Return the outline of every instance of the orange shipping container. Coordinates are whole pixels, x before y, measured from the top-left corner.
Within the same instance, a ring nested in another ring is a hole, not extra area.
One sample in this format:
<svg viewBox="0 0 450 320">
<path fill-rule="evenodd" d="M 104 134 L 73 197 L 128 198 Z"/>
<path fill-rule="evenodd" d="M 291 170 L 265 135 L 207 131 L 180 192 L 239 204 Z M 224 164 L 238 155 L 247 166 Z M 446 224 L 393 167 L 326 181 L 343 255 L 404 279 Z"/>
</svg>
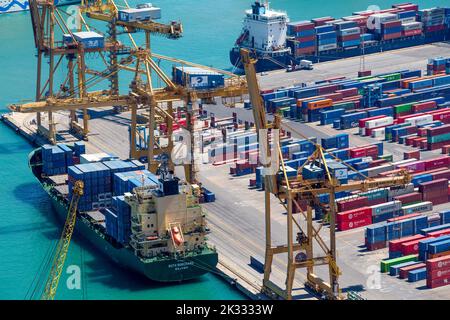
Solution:
<svg viewBox="0 0 450 320">
<path fill-rule="evenodd" d="M 329 107 L 333 105 L 333 100 L 331 99 L 325 99 L 323 100 L 316 101 L 310 102 L 308 102 L 308 109 L 311 110 L 319 109 Z"/>
</svg>

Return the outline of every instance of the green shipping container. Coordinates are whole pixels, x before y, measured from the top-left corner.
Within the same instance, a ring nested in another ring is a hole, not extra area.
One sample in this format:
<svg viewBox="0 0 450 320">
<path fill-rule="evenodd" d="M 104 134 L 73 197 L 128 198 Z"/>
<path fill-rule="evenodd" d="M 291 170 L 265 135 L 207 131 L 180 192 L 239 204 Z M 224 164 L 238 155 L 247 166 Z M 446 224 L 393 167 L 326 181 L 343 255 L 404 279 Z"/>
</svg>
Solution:
<svg viewBox="0 0 450 320">
<path fill-rule="evenodd" d="M 381 190 L 370 191 L 358 194 L 361 196 L 367 196 L 368 200 L 374 200 L 382 198 L 386 198 L 388 194 L 388 190 L 386 189 L 379 189 Z"/>
<path fill-rule="evenodd" d="M 383 159 L 389 162 L 392 162 L 393 160 L 393 155 L 391 154 L 386 154 L 378 157 L 379 159 Z"/>
<path fill-rule="evenodd" d="M 401 78 L 401 74 L 399 73 L 392 73 L 394 74 L 382 75 L 384 76 L 379 76 L 379 78 L 383 78 L 387 80 L 385 81 L 391 81 L 400 80 Z"/>
<path fill-rule="evenodd" d="M 407 112 L 411 111 L 413 103 L 409 103 L 405 104 L 399 105 L 394 106 L 394 113 L 400 113 Z"/>
<path fill-rule="evenodd" d="M 430 143 L 437 143 L 445 141 L 449 141 L 450 139 L 450 133 L 445 133 L 447 134 L 436 135 L 438 136 L 427 137 L 427 142 Z"/>
<path fill-rule="evenodd" d="M 388 272 L 391 266 L 393 266 L 402 263 L 413 261 L 418 261 L 418 255 L 407 255 L 409 256 L 405 256 L 397 258 L 385 260 L 381 261 L 380 266 L 381 267 L 380 269 L 382 273 Z"/>
<path fill-rule="evenodd" d="M 337 109 L 341 108 L 347 110 L 354 109 L 354 102 L 346 102 L 344 103 L 340 103 L 334 104 L 334 109 Z"/>
</svg>

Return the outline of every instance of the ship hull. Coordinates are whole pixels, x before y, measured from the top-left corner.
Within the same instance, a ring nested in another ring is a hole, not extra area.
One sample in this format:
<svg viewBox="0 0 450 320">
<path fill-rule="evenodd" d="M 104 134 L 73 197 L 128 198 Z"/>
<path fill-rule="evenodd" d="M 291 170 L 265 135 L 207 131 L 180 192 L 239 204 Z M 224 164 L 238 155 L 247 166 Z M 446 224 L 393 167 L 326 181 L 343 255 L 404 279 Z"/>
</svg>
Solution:
<svg viewBox="0 0 450 320">
<path fill-rule="evenodd" d="M 182 257 L 178 258 L 156 258 L 144 260 L 137 257 L 132 249 L 128 247 L 118 246 L 107 240 L 101 232 L 85 218 L 79 217 L 76 224 L 75 231 L 77 235 L 90 242 L 93 246 L 107 257 L 122 267 L 130 271 L 136 272 L 144 276 L 153 281 L 162 282 L 178 282 L 197 278 L 213 270 L 218 262 L 218 256 L 217 252 L 209 248 L 205 248 L 200 252 Z M 44 184 L 39 177 L 39 173 L 36 168 L 32 170 L 51 199 L 52 205 L 56 212 L 59 220 L 65 221 L 68 210 L 68 203 L 51 192 L 52 188 Z M 33 163 L 33 156 L 30 156 L 30 163 Z"/>
<path fill-rule="evenodd" d="M 356 47 L 352 48 L 331 50 L 322 52 L 318 55 L 306 55 L 295 57 L 289 54 L 276 57 L 276 60 L 287 66 L 293 63 L 298 64 L 300 60 L 304 59 L 309 60 L 315 63 L 336 60 L 358 56 L 365 54 L 371 54 L 417 46 L 439 42 L 446 41 L 450 39 L 449 31 L 443 32 L 435 32 L 424 35 L 385 41 L 366 46 L 365 45 L 364 50 L 360 47 Z M 258 60 L 255 66 L 257 72 L 260 72 L 281 69 L 283 68 L 281 66 L 263 57 L 257 57 Z M 242 63 L 240 61 L 239 47 L 234 47 L 230 52 L 230 62 L 238 68 L 243 69 Z"/>
<path fill-rule="evenodd" d="M 29 9 L 29 4 L 28 0 L 11 0 L 6 4 L 0 5 L 0 14 L 24 11 L 28 11 Z M 77 0 L 58 0 L 60 1 L 55 0 L 55 4 L 58 6 L 62 6 L 72 4 L 78 3 L 81 1 Z"/>
</svg>

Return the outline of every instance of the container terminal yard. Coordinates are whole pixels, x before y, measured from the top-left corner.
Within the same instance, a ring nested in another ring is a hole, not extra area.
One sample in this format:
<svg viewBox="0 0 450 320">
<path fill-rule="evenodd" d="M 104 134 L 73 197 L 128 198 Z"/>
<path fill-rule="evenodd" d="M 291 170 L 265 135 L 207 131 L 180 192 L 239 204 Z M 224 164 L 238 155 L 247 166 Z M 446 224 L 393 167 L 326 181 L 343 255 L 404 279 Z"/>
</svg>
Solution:
<svg viewBox="0 0 450 320">
<path fill-rule="evenodd" d="M 180 23 L 159 23 L 160 12 L 153 7 L 151 20 L 110 19 L 118 12 L 116 5 L 83 4 L 81 8 L 88 18 L 104 22 L 109 27 L 109 37 L 105 39 L 92 31 L 64 33 L 63 43 L 53 42 L 57 27 L 46 29 L 40 16 L 45 10 L 48 19 L 58 19 L 58 10 L 52 5 L 31 1 L 30 7 L 38 56 L 38 81 L 36 102 L 11 104 L 2 121 L 39 148 L 30 155 L 30 168 L 49 195 L 65 224 L 41 299 L 54 299 L 74 228 L 118 264 L 156 281 L 180 281 L 202 276 L 206 272 L 216 273 L 252 299 L 307 299 L 428 300 L 447 299 L 450 295 L 450 208 L 448 204 L 450 171 L 450 43 L 441 42 L 315 64 L 312 70 L 256 72 L 256 60 L 246 48 L 240 51 L 244 76 L 153 53 L 150 44 L 150 34 L 166 35 L 169 41 L 181 36 L 183 29 Z M 84 64 L 84 52 L 109 53 L 106 71 L 97 71 Z M 129 72 L 133 75 L 128 94 L 119 93 L 118 68 Z M 67 78 L 61 85 L 51 76 L 67 56 Z M 172 76 L 167 75 L 152 61 L 153 57 L 174 62 Z M 117 41 L 115 28 L 124 28 L 133 45 L 128 47 Z M 133 39 L 132 32 L 144 31 L 147 42 L 140 48 Z M 105 89 L 93 91 L 87 89 L 100 78 L 108 79 Z M 183 146 L 191 156 L 178 163 L 175 156 L 184 152 Z M 165 87 L 155 88 L 151 77 L 160 77 Z M 42 73 L 44 59 L 49 59 L 49 76 Z M 262 159 L 272 155 L 271 164 Z"/>
</svg>

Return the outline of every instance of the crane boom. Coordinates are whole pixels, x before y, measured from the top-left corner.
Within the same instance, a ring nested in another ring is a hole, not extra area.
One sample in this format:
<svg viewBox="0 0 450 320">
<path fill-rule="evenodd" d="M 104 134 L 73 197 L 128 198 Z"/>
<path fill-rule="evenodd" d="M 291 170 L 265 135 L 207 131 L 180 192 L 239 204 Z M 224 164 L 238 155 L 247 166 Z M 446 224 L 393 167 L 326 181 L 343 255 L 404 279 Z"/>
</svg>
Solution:
<svg viewBox="0 0 450 320">
<path fill-rule="evenodd" d="M 77 210 L 79 199 L 83 195 L 84 183 L 81 181 L 76 181 L 74 186 L 72 199 L 71 200 L 67 217 L 61 237 L 57 245 L 56 251 L 52 265 L 45 287 L 44 291 L 41 297 L 41 300 L 54 300 L 64 265 L 73 232 L 75 227 Z"/>
</svg>

